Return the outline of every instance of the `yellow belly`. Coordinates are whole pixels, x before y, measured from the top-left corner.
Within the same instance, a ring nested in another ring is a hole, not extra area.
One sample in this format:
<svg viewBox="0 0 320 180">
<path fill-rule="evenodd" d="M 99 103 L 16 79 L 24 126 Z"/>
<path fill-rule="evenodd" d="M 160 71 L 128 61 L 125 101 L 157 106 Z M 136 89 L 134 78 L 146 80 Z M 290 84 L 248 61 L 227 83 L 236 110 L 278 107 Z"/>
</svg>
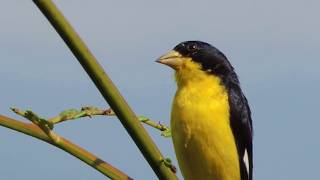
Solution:
<svg viewBox="0 0 320 180">
<path fill-rule="evenodd" d="M 174 98 L 171 116 L 171 123 L 173 143 L 179 165 L 185 180 L 240 180 L 239 162 L 235 142 L 229 123 L 229 106 L 227 93 L 217 77 L 212 78 L 201 82 L 196 81 L 181 85 L 178 89 Z"/>
</svg>

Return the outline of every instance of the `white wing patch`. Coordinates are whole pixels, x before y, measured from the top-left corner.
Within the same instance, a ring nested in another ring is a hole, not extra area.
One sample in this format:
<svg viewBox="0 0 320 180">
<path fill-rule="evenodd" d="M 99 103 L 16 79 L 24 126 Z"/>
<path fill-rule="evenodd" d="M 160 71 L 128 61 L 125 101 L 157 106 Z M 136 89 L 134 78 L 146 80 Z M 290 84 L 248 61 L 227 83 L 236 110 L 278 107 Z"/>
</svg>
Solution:
<svg viewBox="0 0 320 180">
<path fill-rule="evenodd" d="M 248 175 L 249 175 L 249 161 L 248 156 L 247 149 L 245 149 L 245 154 L 244 152 L 243 160 L 245 164 Z"/>
</svg>

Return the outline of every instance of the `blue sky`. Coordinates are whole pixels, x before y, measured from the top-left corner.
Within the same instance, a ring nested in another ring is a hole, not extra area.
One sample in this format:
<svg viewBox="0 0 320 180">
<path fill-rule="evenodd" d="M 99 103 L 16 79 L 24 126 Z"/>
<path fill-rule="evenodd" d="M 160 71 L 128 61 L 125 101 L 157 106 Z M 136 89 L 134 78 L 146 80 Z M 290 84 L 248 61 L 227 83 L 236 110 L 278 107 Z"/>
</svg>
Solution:
<svg viewBox="0 0 320 180">
<path fill-rule="evenodd" d="M 320 42 L 319 1 L 314 0 L 298 1 L 281 0 L 257 1 L 250 0 L 236 1 L 178 1 L 115 1 L 97 0 L 93 1 L 75 0 L 64 1 L 56 0 L 56 3 L 98 59 L 135 112 L 168 124 L 172 98 L 175 91 L 172 70 L 153 62 L 156 58 L 183 40 L 200 40 L 209 42 L 224 52 L 234 66 L 239 76 L 243 88 L 252 108 L 255 132 L 254 141 L 254 175 L 256 179 L 264 180 L 273 179 L 289 179 L 294 180 L 319 178 L 318 167 L 320 148 L 318 110 L 320 106 L 318 92 L 320 91 L 319 52 Z M 74 57 L 45 18 L 31 1 L 12 0 L 1 3 L 0 10 L 0 71 L 1 93 L 0 114 L 20 119 L 8 109 L 12 106 L 33 110 L 44 116 L 52 117 L 65 109 L 91 105 L 106 107 L 107 105 Z M 102 175 L 68 154 L 47 144 L 21 134 L 0 127 L 0 179 L 18 180 L 23 179 L 77 179 L 81 180 L 94 179 L 106 179 Z M 137 179 L 156 179 L 155 175 L 116 118 L 99 117 L 92 120 L 85 119 L 60 125 L 56 128 L 57 132 L 97 155 Z M 157 131 L 147 128 L 164 155 L 172 158 L 176 164 L 171 140 L 160 137 Z"/>
</svg>

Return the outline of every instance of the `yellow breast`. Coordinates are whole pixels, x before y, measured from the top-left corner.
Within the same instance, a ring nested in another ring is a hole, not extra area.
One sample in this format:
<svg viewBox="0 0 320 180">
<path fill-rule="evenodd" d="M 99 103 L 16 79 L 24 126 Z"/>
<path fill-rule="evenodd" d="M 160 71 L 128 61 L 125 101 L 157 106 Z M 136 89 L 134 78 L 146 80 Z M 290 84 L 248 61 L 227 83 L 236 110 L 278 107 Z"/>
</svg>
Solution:
<svg viewBox="0 0 320 180">
<path fill-rule="evenodd" d="M 240 180 L 239 162 L 235 142 L 229 123 L 229 110 L 228 95 L 225 89 L 221 84 L 219 78 L 202 71 L 198 65 L 190 61 L 185 63 L 183 67 L 176 72 L 176 76 L 178 87 L 173 103 L 171 117 L 171 124 L 173 141 L 179 165 L 183 175 L 186 180 Z"/>
</svg>

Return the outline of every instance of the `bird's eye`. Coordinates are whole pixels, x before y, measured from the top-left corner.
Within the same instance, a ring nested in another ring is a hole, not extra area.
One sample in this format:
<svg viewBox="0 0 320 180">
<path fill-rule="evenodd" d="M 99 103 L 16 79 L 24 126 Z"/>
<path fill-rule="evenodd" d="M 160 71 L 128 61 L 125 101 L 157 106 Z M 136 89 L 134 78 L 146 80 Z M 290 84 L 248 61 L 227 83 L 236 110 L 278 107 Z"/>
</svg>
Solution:
<svg viewBox="0 0 320 180">
<path fill-rule="evenodd" d="M 197 50 L 198 48 L 199 47 L 195 44 L 190 44 L 192 45 L 187 46 L 188 51 L 193 52 Z"/>
</svg>

